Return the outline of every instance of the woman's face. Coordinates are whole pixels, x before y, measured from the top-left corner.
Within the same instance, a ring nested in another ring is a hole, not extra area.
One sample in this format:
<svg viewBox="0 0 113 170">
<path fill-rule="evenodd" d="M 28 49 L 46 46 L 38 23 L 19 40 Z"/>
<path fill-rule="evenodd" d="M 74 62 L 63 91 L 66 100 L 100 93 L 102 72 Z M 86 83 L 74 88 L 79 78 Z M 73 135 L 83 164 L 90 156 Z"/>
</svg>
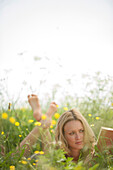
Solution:
<svg viewBox="0 0 113 170">
<path fill-rule="evenodd" d="M 74 120 L 67 122 L 64 127 L 64 134 L 67 141 L 68 145 L 70 149 L 71 150 L 75 149 L 77 150 L 81 150 L 83 148 L 84 144 L 84 128 L 82 124 L 79 120 Z"/>
</svg>

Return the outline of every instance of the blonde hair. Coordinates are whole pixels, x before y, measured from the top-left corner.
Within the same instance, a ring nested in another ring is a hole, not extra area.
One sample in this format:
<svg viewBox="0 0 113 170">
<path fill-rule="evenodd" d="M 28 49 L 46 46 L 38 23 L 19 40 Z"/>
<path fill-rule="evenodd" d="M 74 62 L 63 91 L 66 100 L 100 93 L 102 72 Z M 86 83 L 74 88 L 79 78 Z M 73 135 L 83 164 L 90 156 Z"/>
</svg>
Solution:
<svg viewBox="0 0 113 170">
<path fill-rule="evenodd" d="M 56 142 L 61 142 L 61 148 L 68 153 L 66 154 L 70 154 L 71 152 L 69 148 L 68 144 L 65 138 L 64 131 L 64 127 L 67 122 L 74 120 L 78 120 L 83 124 L 84 130 L 84 145 L 83 152 L 85 152 L 89 150 L 90 148 L 93 152 L 95 143 L 95 137 L 94 133 L 88 123 L 84 117 L 78 110 L 74 108 L 75 109 L 68 110 L 70 111 L 65 112 L 61 115 L 59 119 L 56 127 L 56 131 L 55 136 Z"/>
</svg>

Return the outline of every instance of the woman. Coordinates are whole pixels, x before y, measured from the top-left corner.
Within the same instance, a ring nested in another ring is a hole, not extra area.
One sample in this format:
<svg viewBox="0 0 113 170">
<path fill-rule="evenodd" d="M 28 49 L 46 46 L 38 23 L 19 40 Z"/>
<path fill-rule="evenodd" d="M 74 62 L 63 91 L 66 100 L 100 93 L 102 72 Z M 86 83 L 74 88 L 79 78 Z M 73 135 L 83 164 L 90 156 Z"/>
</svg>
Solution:
<svg viewBox="0 0 113 170">
<path fill-rule="evenodd" d="M 88 153 L 91 153 L 93 156 L 94 150 L 95 140 L 95 136 L 93 132 L 85 118 L 82 115 L 77 109 L 72 109 L 62 114 L 59 119 L 57 125 L 56 129 L 56 133 L 55 137 L 56 141 L 61 141 L 62 145 L 60 146 L 67 152 L 67 156 L 72 156 L 74 161 L 78 161 L 79 158 L 81 154 L 84 156 L 85 160 L 88 161 L 88 159 L 92 156 Z M 86 158 L 87 156 L 87 160 Z"/>
<path fill-rule="evenodd" d="M 95 141 L 95 137 L 93 132 L 86 120 L 82 115 L 77 109 L 72 109 L 62 114 L 59 119 L 57 124 L 56 129 L 55 138 L 57 143 L 61 142 L 61 147 L 67 154 L 66 153 L 67 158 L 68 156 L 73 157 L 73 159 L 75 162 L 79 160 L 81 153 L 83 157 L 87 158 L 88 159 L 84 159 L 87 161 L 91 155 L 89 153 L 93 154 L 94 150 Z M 41 123 L 41 127 L 43 128 L 42 142 L 44 151 L 47 147 L 46 147 L 50 142 L 51 144 L 51 136 L 48 129 L 51 123 L 52 116 L 57 110 L 57 106 L 55 102 L 52 102 L 46 114 L 47 118 L 46 120 L 42 120 L 42 115 L 41 108 L 39 102 L 39 100 L 37 96 L 32 94 L 31 97 L 29 94 L 28 97 L 28 101 L 33 111 L 33 115 L 36 120 Z M 37 125 L 37 127 L 35 127 L 25 139 L 20 143 L 20 145 L 21 149 L 24 145 L 25 147 L 25 151 L 24 155 L 27 156 L 28 156 L 31 150 L 33 144 L 34 145 L 36 143 L 40 135 L 40 129 Z"/>
</svg>

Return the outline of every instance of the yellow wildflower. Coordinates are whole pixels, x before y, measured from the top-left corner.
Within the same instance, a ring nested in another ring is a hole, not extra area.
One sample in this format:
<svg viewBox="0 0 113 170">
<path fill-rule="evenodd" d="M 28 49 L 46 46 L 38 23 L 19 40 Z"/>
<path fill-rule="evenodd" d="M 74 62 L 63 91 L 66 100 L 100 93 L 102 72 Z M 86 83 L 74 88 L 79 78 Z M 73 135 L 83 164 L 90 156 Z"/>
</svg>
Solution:
<svg viewBox="0 0 113 170">
<path fill-rule="evenodd" d="M 10 116 L 9 120 L 13 125 L 15 122 L 15 118 L 11 117 Z"/>
<path fill-rule="evenodd" d="M 8 118 L 8 114 L 6 113 L 2 113 L 2 117 L 3 119 L 7 119 Z"/>
<path fill-rule="evenodd" d="M 95 125 L 93 124 L 89 125 L 92 127 Z"/>
<path fill-rule="evenodd" d="M 61 116 L 60 115 L 59 113 L 55 113 L 54 117 L 57 119 Z"/>
<path fill-rule="evenodd" d="M 19 122 L 15 122 L 15 126 L 19 126 L 21 124 Z"/>
<path fill-rule="evenodd" d="M 54 132 L 53 128 L 51 131 L 50 129 L 51 133 L 55 133 Z"/>
<path fill-rule="evenodd" d="M 28 120 L 29 124 L 30 123 L 34 122 L 34 120 Z"/>
<path fill-rule="evenodd" d="M 27 164 L 27 161 L 22 160 L 21 163 L 23 164 Z"/>
<path fill-rule="evenodd" d="M 91 115 L 93 114 L 88 114 L 89 117 L 93 116 Z"/>
<path fill-rule="evenodd" d="M 65 109 L 63 110 L 68 111 L 68 108 L 66 107 L 63 108 Z"/>
<path fill-rule="evenodd" d="M 101 118 L 97 117 L 96 116 L 96 120 L 99 120 Z"/>
<path fill-rule="evenodd" d="M 4 132 L 2 130 L 1 135 L 4 135 Z"/>
<path fill-rule="evenodd" d="M 51 128 L 53 128 L 52 124 L 50 127 Z"/>
<path fill-rule="evenodd" d="M 54 120 L 52 120 L 51 123 L 51 125 L 56 125 L 56 121 Z"/>
<path fill-rule="evenodd" d="M 33 152 L 36 154 L 37 154 L 40 152 L 38 151 Z"/>
<path fill-rule="evenodd" d="M 19 135 L 19 137 L 22 137 L 22 135 Z"/>
<path fill-rule="evenodd" d="M 41 115 L 42 120 L 46 120 L 47 116 L 43 114 L 42 117 Z"/>
<path fill-rule="evenodd" d="M 15 170 L 15 166 L 11 165 L 10 168 L 10 170 Z"/>
<path fill-rule="evenodd" d="M 111 105 L 113 106 L 113 102 Z"/>
<path fill-rule="evenodd" d="M 36 165 L 36 163 L 33 163 L 33 165 Z"/>
<path fill-rule="evenodd" d="M 56 105 L 57 109 L 59 106 L 60 105 Z"/>
<path fill-rule="evenodd" d="M 40 151 L 41 156 L 43 154 L 45 153 L 42 151 Z"/>
<path fill-rule="evenodd" d="M 31 160 L 31 158 L 27 158 L 27 160 Z"/>
<path fill-rule="evenodd" d="M 10 106 L 13 104 L 9 103 L 9 107 Z"/>
<path fill-rule="evenodd" d="M 38 160 L 35 160 L 35 162 L 38 162 Z"/>
<path fill-rule="evenodd" d="M 37 126 L 41 126 L 41 122 L 35 122 L 34 125 Z"/>
</svg>

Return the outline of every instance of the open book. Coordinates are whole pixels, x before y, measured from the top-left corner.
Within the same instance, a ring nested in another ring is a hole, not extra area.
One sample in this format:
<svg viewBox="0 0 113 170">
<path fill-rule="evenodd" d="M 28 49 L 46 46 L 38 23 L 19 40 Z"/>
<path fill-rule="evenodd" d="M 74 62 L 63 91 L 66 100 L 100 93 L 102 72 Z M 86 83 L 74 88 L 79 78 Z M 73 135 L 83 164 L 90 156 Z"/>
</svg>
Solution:
<svg viewBox="0 0 113 170">
<path fill-rule="evenodd" d="M 111 150 L 112 149 L 113 151 L 113 128 L 101 127 L 98 137 L 97 142 L 97 146 L 100 151 L 102 151 L 107 148 L 107 149 Z"/>
</svg>

